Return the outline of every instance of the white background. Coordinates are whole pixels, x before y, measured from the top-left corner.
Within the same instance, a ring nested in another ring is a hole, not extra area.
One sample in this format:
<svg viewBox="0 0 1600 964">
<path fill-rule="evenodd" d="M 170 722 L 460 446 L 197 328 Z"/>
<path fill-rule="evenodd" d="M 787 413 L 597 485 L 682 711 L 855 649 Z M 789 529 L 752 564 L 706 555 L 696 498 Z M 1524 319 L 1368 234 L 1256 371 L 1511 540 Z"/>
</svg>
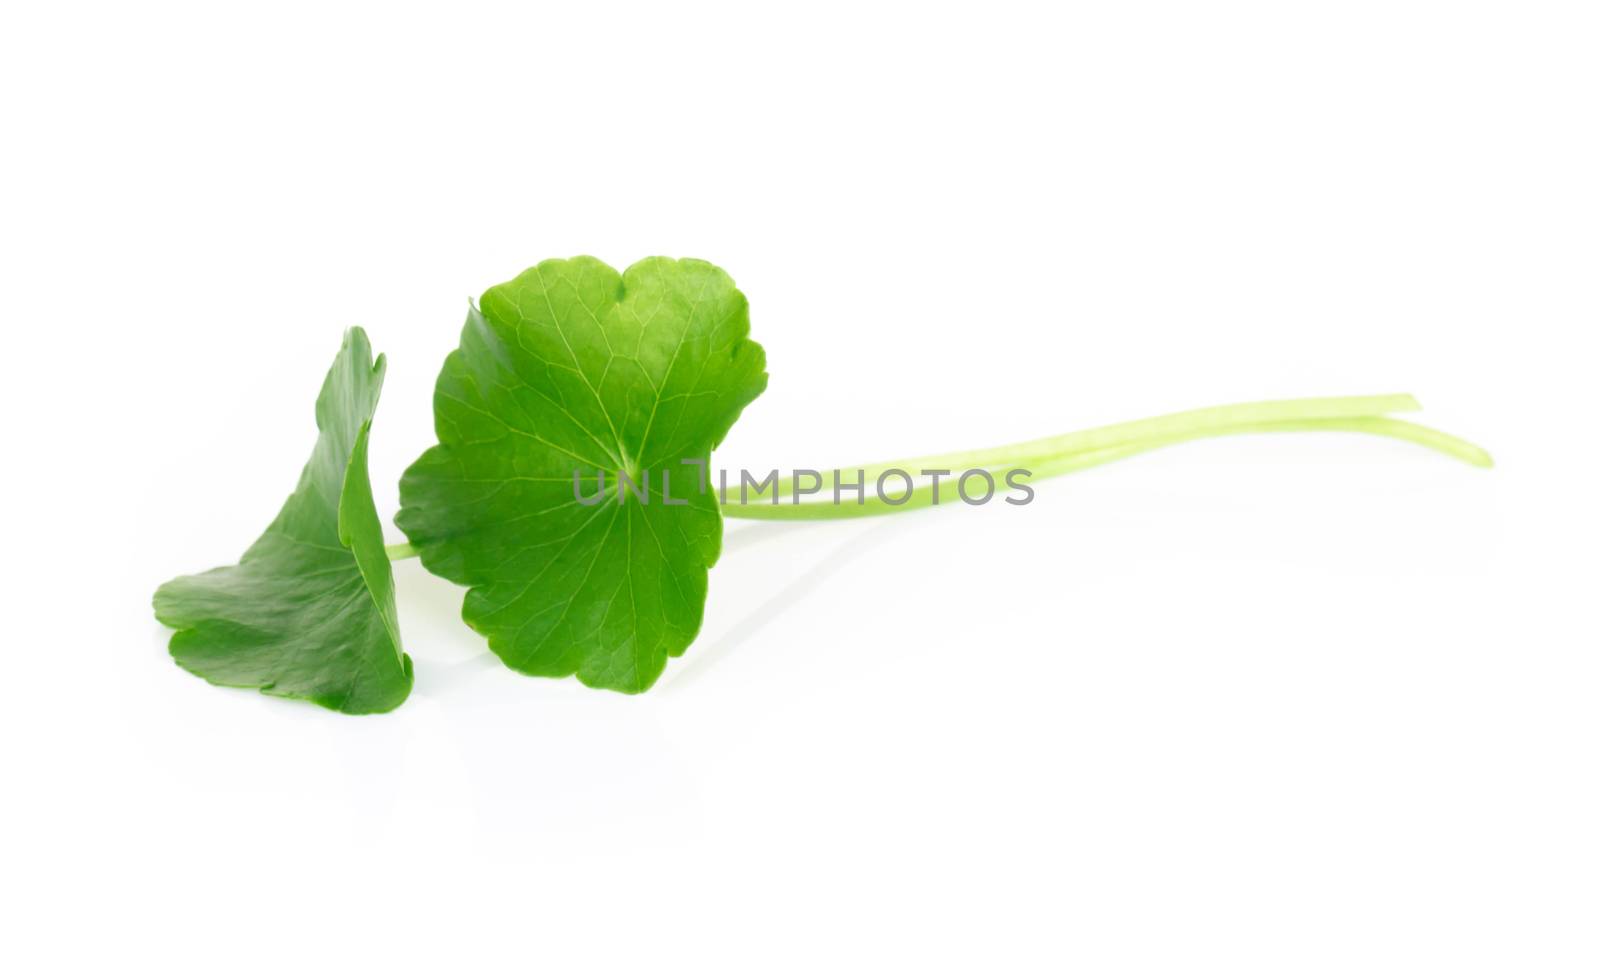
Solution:
<svg viewBox="0 0 1600 964">
<path fill-rule="evenodd" d="M 1593 961 L 1600 955 L 1600 643 L 1594 330 L 1600 317 L 1600 29 L 1592 3 L 1344 3 L 643 5 L 15 4 L 0 17 L 5 593 L 0 945 L 14 961 L 147 951 L 171 960 L 570 960 Z M 401 620 L 417 690 L 393 715 L 364 719 L 206 684 L 172 665 L 148 598 L 163 579 L 233 561 L 274 514 L 313 444 L 312 401 L 346 325 L 362 324 L 391 364 L 372 442 L 372 478 L 389 531 L 399 473 L 431 442 L 430 387 L 474 295 L 541 259 L 584 252 L 621 267 L 647 254 L 705 257 L 727 268 L 748 295 L 772 380 L 718 454 L 725 465 L 817 466 L 1009 441 L 1210 403 L 1409 390 L 1428 404 L 1422 420 L 1485 444 L 1501 463 L 1487 473 L 1384 439 L 1314 436 L 1202 442 L 1040 485 L 1035 504 L 815 526 L 730 523 L 699 640 L 648 695 L 626 697 L 512 674 L 456 618 L 463 591 L 398 563 Z"/>
</svg>

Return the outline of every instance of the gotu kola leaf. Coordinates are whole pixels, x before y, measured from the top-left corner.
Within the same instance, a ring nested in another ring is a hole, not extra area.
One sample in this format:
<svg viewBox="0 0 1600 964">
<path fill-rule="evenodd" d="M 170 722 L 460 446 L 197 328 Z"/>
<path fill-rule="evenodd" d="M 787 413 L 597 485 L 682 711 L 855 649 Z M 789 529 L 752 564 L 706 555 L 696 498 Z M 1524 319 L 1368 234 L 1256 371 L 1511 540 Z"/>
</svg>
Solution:
<svg viewBox="0 0 1600 964">
<path fill-rule="evenodd" d="M 633 693 L 650 688 L 671 656 L 682 655 L 700 628 L 710 569 L 721 550 L 721 518 L 708 459 L 746 405 L 766 387 L 765 354 L 748 336 L 748 303 L 724 271 L 704 261 L 649 258 L 621 273 L 592 258 L 547 261 L 486 292 L 467 318 L 458 349 L 447 358 L 437 382 L 434 403 L 438 441 L 403 476 L 398 524 L 431 572 L 469 587 L 462 615 L 509 667 L 534 676 L 575 676 L 589 686 Z M 644 483 L 639 492 L 616 484 L 620 474 Z M 603 491 L 595 505 L 582 498 Z"/>
<path fill-rule="evenodd" d="M 319 437 L 297 485 L 270 526 L 234 565 L 172 580 L 160 587 L 153 598 L 157 619 L 177 630 L 170 642 L 170 653 L 182 667 L 215 684 L 255 688 L 276 696 L 305 699 L 348 714 L 391 711 L 408 697 L 413 681 L 413 665 L 400 646 L 391 567 L 385 551 L 367 469 L 367 442 L 385 371 L 384 357 L 373 360 L 367 336 L 359 327 L 349 329 L 315 404 Z"/>
</svg>

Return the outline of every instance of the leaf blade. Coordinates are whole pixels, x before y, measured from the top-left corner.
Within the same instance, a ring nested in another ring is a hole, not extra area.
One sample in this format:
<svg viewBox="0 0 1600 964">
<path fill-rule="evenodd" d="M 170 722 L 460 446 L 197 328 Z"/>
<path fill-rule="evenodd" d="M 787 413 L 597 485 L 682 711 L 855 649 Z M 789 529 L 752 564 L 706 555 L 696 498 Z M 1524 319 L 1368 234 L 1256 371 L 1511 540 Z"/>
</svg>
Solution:
<svg viewBox="0 0 1600 964">
<path fill-rule="evenodd" d="M 575 676 L 586 685 L 634 694 L 650 688 L 670 657 L 683 654 L 701 626 L 709 570 L 720 550 L 721 518 L 711 491 L 689 491 L 686 506 L 616 500 L 614 486 L 621 471 L 659 487 L 663 470 L 677 472 L 673 495 L 697 471 L 684 469 L 679 458 L 708 459 L 741 412 L 766 387 L 765 354 L 748 336 L 748 304 L 726 273 L 704 261 L 649 258 L 620 273 L 594 258 L 547 261 L 488 291 L 468 314 L 459 347 L 446 360 L 435 387 L 435 420 L 439 444 L 425 452 L 403 475 L 398 523 L 430 572 L 469 587 L 462 615 L 508 666 L 533 676 Z M 574 492 L 574 475 L 589 494 L 603 475 L 613 489 L 599 505 L 582 505 Z"/>
<path fill-rule="evenodd" d="M 316 406 L 319 437 L 298 483 L 267 530 L 245 551 L 238 564 L 171 580 L 156 590 L 153 603 L 157 619 L 175 630 L 168 649 L 179 666 L 217 685 L 255 688 L 272 695 L 301 699 L 341 712 L 355 714 L 391 711 L 409 696 L 415 672 L 400 643 L 393 582 L 367 471 L 367 442 L 385 371 L 383 356 L 374 360 L 364 331 L 351 328 L 325 380 Z"/>
</svg>

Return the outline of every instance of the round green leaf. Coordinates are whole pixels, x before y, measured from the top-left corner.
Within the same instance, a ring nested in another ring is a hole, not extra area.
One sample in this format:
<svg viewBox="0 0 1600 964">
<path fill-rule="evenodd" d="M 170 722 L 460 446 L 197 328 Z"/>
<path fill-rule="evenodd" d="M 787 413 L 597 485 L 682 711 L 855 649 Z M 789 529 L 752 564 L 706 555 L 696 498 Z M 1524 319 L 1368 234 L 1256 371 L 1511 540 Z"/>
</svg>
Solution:
<svg viewBox="0 0 1600 964">
<path fill-rule="evenodd" d="M 547 261 L 488 291 L 467 317 L 459 348 L 447 358 L 436 385 L 434 408 L 438 442 L 403 474 L 398 522 L 429 571 L 469 587 L 462 616 L 510 667 L 533 676 L 576 676 L 589 686 L 634 693 L 650 688 L 671 656 L 682 655 L 701 627 L 708 573 L 721 549 L 721 518 L 708 459 L 746 405 L 766 387 L 764 351 L 748 338 L 748 304 L 726 273 L 705 261 L 650 258 L 621 273 L 593 258 Z M 645 486 L 623 497 L 617 479 L 623 473 Z M 607 496 L 592 506 L 578 498 L 596 494 L 603 478 Z"/>
</svg>

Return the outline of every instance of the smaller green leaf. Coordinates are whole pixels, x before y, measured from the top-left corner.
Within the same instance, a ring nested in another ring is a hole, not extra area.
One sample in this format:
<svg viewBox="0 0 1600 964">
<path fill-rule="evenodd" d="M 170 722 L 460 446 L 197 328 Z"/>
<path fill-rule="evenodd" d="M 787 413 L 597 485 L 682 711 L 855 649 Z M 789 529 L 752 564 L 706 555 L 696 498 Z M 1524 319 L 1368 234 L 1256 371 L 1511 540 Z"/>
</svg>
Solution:
<svg viewBox="0 0 1600 964">
<path fill-rule="evenodd" d="M 357 714 L 391 711 L 408 697 L 413 683 L 413 665 L 400 646 L 391 566 L 386 555 L 367 469 L 367 441 L 385 370 L 383 355 L 374 362 L 365 332 L 350 328 L 316 402 L 319 439 L 295 489 L 265 533 L 246 551 L 239 564 L 173 580 L 160 587 L 153 598 L 157 619 L 176 630 L 169 650 L 180 666 L 215 684 L 255 688 L 275 696 L 304 699 L 344 713 Z"/>
</svg>

